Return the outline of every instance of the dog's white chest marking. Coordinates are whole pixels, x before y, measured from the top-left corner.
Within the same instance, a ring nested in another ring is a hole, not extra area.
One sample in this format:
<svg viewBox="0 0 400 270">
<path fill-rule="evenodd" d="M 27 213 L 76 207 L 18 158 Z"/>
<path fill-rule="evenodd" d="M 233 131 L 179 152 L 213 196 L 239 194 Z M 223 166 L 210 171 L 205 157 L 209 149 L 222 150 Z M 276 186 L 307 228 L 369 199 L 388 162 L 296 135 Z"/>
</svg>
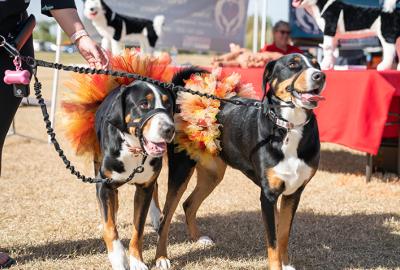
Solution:
<svg viewBox="0 0 400 270">
<path fill-rule="evenodd" d="M 137 155 L 133 154 L 130 150 L 128 145 L 137 145 L 139 142 L 134 142 L 132 135 L 123 134 L 123 138 L 126 140 L 122 144 L 122 148 L 118 160 L 124 164 L 125 170 L 123 173 L 118 173 L 114 171 L 112 174 L 112 178 L 118 180 L 123 180 L 129 177 L 133 170 L 142 164 L 143 157 L 141 154 Z M 151 157 L 148 157 L 143 165 L 144 169 L 143 173 L 137 173 L 134 177 L 129 183 L 134 184 L 143 184 L 151 180 L 154 175 L 153 167 L 150 165 Z"/>
<path fill-rule="evenodd" d="M 281 149 L 284 155 L 284 159 L 277 164 L 273 169 L 276 175 L 285 182 L 285 189 L 283 193 L 285 195 L 289 195 L 293 193 L 309 179 L 312 175 L 313 169 L 307 165 L 304 161 L 298 158 L 297 150 L 301 139 L 303 131 L 303 127 L 297 127 L 290 130 L 286 136 L 285 140 L 282 145 Z M 283 112 L 289 116 L 283 118 L 288 119 L 292 118 L 292 123 L 300 122 L 304 122 L 307 116 L 297 113 L 293 113 L 288 111 L 287 113 Z"/>
<path fill-rule="evenodd" d="M 98 18 L 95 18 L 97 19 L 92 21 L 92 22 L 96 29 L 98 31 L 101 36 L 106 37 L 109 39 L 113 39 L 114 34 L 115 30 L 113 27 L 107 25 L 107 20 L 105 16 L 103 15 L 104 16 L 99 15 Z"/>
</svg>

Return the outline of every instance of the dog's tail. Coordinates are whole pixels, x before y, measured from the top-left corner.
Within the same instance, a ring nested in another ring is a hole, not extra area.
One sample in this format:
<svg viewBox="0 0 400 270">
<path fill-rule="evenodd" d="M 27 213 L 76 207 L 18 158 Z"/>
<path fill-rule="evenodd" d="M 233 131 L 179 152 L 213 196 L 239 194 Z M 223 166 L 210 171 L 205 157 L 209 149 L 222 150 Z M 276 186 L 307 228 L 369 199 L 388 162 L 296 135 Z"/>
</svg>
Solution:
<svg viewBox="0 0 400 270">
<path fill-rule="evenodd" d="M 153 26 L 156 33 L 159 38 L 162 34 L 162 30 L 164 25 L 165 17 L 164 15 L 156 15 L 153 20 Z"/>
<path fill-rule="evenodd" d="M 173 76 L 172 81 L 173 84 L 181 86 L 185 86 L 185 81 L 189 79 L 193 74 L 197 74 L 210 73 L 204 69 L 198 67 L 192 66 L 183 69 L 179 71 Z"/>
</svg>

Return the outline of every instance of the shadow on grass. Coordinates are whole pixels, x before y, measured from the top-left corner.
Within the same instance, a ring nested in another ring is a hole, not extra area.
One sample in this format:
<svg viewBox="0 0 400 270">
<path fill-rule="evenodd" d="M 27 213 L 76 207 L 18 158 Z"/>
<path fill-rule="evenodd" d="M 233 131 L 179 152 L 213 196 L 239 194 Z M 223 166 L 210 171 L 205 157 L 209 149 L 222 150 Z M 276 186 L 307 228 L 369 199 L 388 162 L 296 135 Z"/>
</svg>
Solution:
<svg viewBox="0 0 400 270">
<path fill-rule="evenodd" d="M 349 152 L 341 150 L 337 151 L 333 151 L 324 149 L 325 150 L 321 150 L 321 156 L 320 161 L 319 170 L 325 171 L 333 173 L 347 173 L 359 175 L 364 175 L 365 173 L 366 159 L 367 161 L 366 155 L 356 154 Z"/>
<path fill-rule="evenodd" d="M 400 216 L 393 214 L 355 214 L 350 216 L 328 215 L 323 215 L 306 212 L 299 212 L 296 217 L 290 242 L 290 251 L 292 264 L 298 269 L 345 269 L 353 267 L 364 269 L 376 268 L 381 267 L 391 269 L 400 268 L 400 260 L 398 256 L 400 252 L 400 235 L 395 233 L 390 224 L 400 223 Z M 214 215 L 198 219 L 201 230 L 216 240 L 216 246 L 210 249 L 195 248 L 180 254 L 172 254 L 171 260 L 176 269 L 181 269 L 189 262 L 200 261 L 210 258 L 219 258 L 233 261 L 246 260 L 251 261 L 265 259 L 263 225 L 260 212 L 234 212 L 228 215 Z M 80 256 L 91 254 L 105 253 L 104 244 L 101 239 L 87 239 L 75 241 L 52 243 L 40 246 L 15 247 L 23 252 L 17 259 L 20 265 L 32 260 L 59 259 Z M 170 238 L 170 245 L 187 242 L 186 225 L 180 221 L 172 224 Z M 157 239 L 156 233 L 146 233 L 144 243 L 144 249 L 155 247 Z M 124 246 L 128 246 L 129 240 L 124 238 Z M 180 215 L 179 220 L 184 219 Z"/>
</svg>

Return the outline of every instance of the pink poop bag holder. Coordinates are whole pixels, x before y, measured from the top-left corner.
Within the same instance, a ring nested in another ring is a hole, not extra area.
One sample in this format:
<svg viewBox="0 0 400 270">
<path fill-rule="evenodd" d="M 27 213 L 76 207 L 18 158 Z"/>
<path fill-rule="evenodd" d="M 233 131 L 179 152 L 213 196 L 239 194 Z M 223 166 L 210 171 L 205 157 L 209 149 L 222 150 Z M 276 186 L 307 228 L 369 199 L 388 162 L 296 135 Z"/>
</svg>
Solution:
<svg viewBox="0 0 400 270">
<path fill-rule="evenodd" d="M 19 84 L 28 85 L 30 82 L 30 72 L 27 70 L 23 70 L 21 66 L 21 60 L 19 57 L 15 57 L 13 62 L 16 68 L 16 70 L 7 70 L 5 71 L 4 82 L 7 84 Z"/>
<path fill-rule="evenodd" d="M 21 58 L 18 56 L 16 56 L 13 62 L 16 68 L 16 70 L 6 70 L 5 73 L 4 79 L 3 79 L 6 84 L 13 85 L 13 90 L 14 96 L 22 98 L 22 97 L 26 97 L 29 96 L 29 86 L 31 75 L 29 71 L 28 70 L 24 70 L 22 69 Z"/>
</svg>

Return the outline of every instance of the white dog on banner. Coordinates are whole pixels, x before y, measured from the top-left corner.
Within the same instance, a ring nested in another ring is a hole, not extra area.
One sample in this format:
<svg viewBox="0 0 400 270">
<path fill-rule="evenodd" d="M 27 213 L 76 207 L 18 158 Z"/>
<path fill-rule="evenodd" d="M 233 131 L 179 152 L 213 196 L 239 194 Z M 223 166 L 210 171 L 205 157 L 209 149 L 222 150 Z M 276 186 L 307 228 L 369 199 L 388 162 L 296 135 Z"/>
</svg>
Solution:
<svg viewBox="0 0 400 270">
<path fill-rule="evenodd" d="M 84 15 L 91 20 L 95 28 L 102 37 L 102 41 L 101 44 L 104 49 L 111 50 L 113 54 L 119 54 L 123 50 L 126 43 L 138 42 L 143 53 L 153 53 L 154 48 L 159 37 L 161 36 L 165 18 L 163 15 L 159 15 L 155 16 L 153 21 L 147 19 L 130 17 L 116 13 L 102 0 L 85 0 Z"/>
<path fill-rule="evenodd" d="M 381 70 L 391 69 L 396 53 L 396 48 L 395 46 L 396 40 L 400 35 L 400 11 L 396 9 L 396 0 L 383 0 L 383 4 L 381 8 L 371 8 L 352 5 L 345 3 L 345 1 L 327 0 L 293 0 L 291 4 L 295 7 L 301 7 L 306 9 L 315 19 L 320 29 L 324 32 L 323 47 L 324 58 L 320 66 L 324 69 L 329 69 L 333 68 L 335 61 L 334 52 L 337 46 L 334 36 L 338 33 L 350 32 L 357 34 L 364 34 L 369 31 L 373 31 L 379 38 L 383 49 L 383 59 L 376 69 Z M 396 69 L 400 70 L 400 62 Z"/>
</svg>

